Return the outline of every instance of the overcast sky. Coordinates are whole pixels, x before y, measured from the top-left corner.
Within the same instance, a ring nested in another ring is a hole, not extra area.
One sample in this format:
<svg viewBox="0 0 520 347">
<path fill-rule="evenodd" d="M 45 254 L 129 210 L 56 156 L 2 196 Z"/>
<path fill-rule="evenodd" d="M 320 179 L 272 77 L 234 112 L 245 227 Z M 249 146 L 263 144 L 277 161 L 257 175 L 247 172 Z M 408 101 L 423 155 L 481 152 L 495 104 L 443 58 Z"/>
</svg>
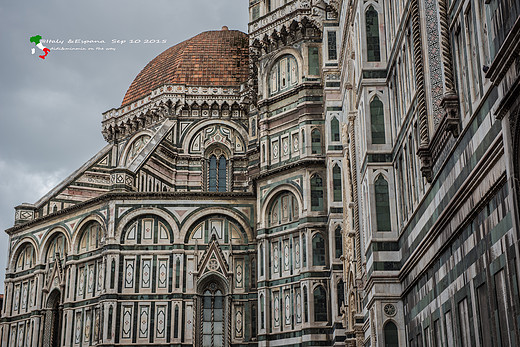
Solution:
<svg viewBox="0 0 520 347">
<path fill-rule="evenodd" d="M 3 282 L 7 263 L 8 237 L 3 231 L 14 224 L 14 206 L 24 202 L 33 203 L 100 150 L 105 144 L 101 131 L 101 113 L 113 107 L 119 107 L 127 89 L 140 70 L 152 59 L 167 48 L 206 30 L 219 30 L 223 25 L 246 32 L 248 16 L 247 12 L 248 0 L 72 0 L 22 0 L 0 0 L 0 42 L 2 46 L 0 60 L 0 293 L 4 293 Z M 28 39 L 35 35 L 41 35 L 44 40 L 65 40 L 63 44 L 43 43 L 47 47 L 103 47 L 105 50 L 81 51 L 51 51 L 44 60 L 37 57 L 42 52 L 36 48 L 36 54 L 31 55 L 31 48 L 36 47 Z M 68 43 L 68 40 L 104 40 L 106 44 L 89 44 Z M 166 44 L 144 43 L 145 40 L 166 40 Z M 114 39 L 128 41 L 124 44 L 111 44 Z M 132 45 L 129 40 L 142 40 Z"/>
</svg>

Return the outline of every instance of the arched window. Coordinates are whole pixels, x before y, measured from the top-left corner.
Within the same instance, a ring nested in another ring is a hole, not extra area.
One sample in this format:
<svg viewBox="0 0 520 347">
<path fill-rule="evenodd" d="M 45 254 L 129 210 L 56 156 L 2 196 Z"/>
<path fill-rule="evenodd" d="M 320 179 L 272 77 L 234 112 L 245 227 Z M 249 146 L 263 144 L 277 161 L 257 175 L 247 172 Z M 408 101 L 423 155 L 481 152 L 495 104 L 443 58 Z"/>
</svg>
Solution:
<svg viewBox="0 0 520 347">
<path fill-rule="evenodd" d="M 272 226 L 288 223 L 298 220 L 299 216 L 299 206 L 295 196 L 291 193 L 287 192 L 283 192 L 276 196 L 271 203 L 271 208 L 270 208 L 268 217 L 269 225 Z"/>
<path fill-rule="evenodd" d="M 217 160 L 215 155 L 210 156 L 209 165 L 209 189 L 207 189 L 211 192 L 217 191 Z"/>
<path fill-rule="evenodd" d="M 304 299 L 303 302 L 304 300 L 303 306 L 304 304 L 304 322 L 307 323 L 308 321 L 308 296 L 306 287 L 303 287 L 304 296 L 303 294 Z"/>
<path fill-rule="evenodd" d="M 316 233 L 313 238 L 312 240 L 313 252 L 313 266 L 325 266 L 326 264 L 326 260 L 325 255 L 326 257 L 325 241 L 321 234 L 320 233 Z"/>
<path fill-rule="evenodd" d="M 98 222 L 92 221 L 82 228 L 83 233 L 80 240 L 78 247 L 78 253 L 81 253 L 94 250 L 98 248 L 100 244 L 101 238 L 101 227 Z"/>
<path fill-rule="evenodd" d="M 260 265 L 260 276 L 264 276 L 264 253 L 263 244 L 260 244 L 260 257 L 259 261 Z"/>
<path fill-rule="evenodd" d="M 251 136 L 254 137 L 256 136 L 256 126 L 257 128 L 256 122 L 256 118 L 253 118 L 251 121 Z"/>
<path fill-rule="evenodd" d="M 175 288 L 180 288 L 180 258 L 178 258 L 176 259 L 175 274 Z"/>
<path fill-rule="evenodd" d="M 113 316 L 113 306 L 111 305 L 109 306 L 108 319 L 108 328 L 107 337 L 110 341 L 112 338 L 112 334 Z"/>
<path fill-rule="evenodd" d="M 303 129 L 301 132 L 301 141 L 302 149 L 302 153 L 303 155 L 306 151 L 306 141 L 305 132 Z"/>
<path fill-rule="evenodd" d="M 269 94 L 272 95 L 288 90 L 294 86 L 298 84 L 298 67 L 296 59 L 291 55 L 285 55 L 280 58 L 277 61 L 272 67 L 269 76 Z"/>
<path fill-rule="evenodd" d="M 335 117 L 333 117 L 331 121 L 331 141 L 340 141 L 340 135 L 339 122 L 337 118 Z"/>
<path fill-rule="evenodd" d="M 63 260 L 66 252 L 67 243 L 65 238 L 62 233 L 58 233 L 54 235 L 48 246 L 46 254 L 46 261 L 49 263 L 53 263 L 57 257 Z"/>
<path fill-rule="evenodd" d="M 111 264 L 111 268 L 110 285 L 110 289 L 114 289 L 115 283 L 116 272 L 115 271 L 115 259 L 112 259 Z"/>
<path fill-rule="evenodd" d="M 174 338 L 178 338 L 179 328 L 179 309 L 178 305 L 175 305 L 174 318 Z"/>
<path fill-rule="evenodd" d="M 380 62 L 380 49 L 379 34 L 378 13 L 373 6 L 369 6 L 365 14 L 366 22 L 366 33 L 367 55 L 367 62 Z"/>
<path fill-rule="evenodd" d="M 302 235 L 302 260 L 303 266 L 306 266 L 307 260 L 307 242 L 306 235 L 304 232 Z"/>
<path fill-rule="evenodd" d="M 21 271 L 26 270 L 32 268 L 35 264 L 35 254 L 34 247 L 29 243 L 28 243 L 24 246 L 23 246 L 20 252 L 16 261 L 16 271 Z"/>
<path fill-rule="evenodd" d="M 323 186 L 322 179 L 319 175 L 315 174 L 316 175 L 313 175 L 310 182 L 311 186 L 311 210 L 314 211 L 319 211 L 323 210 Z"/>
<path fill-rule="evenodd" d="M 209 157 L 209 161 L 208 174 L 209 172 L 208 181 L 208 191 L 213 192 L 226 192 L 227 170 L 227 161 L 223 154 L 217 159 L 217 155 L 213 154 Z"/>
<path fill-rule="evenodd" d="M 251 307 L 251 337 L 255 338 L 257 335 L 257 314 L 256 305 L 252 304 Z"/>
<path fill-rule="evenodd" d="M 370 104 L 371 128 L 372 144 L 386 144 L 385 135 L 385 126 L 384 111 L 383 104 L 376 95 Z"/>
<path fill-rule="evenodd" d="M 334 202 L 338 202 L 342 201 L 342 184 L 341 173 L 341 169 L 338 164 L 335 164 L 333 168 L 333 200 Z"/>
<path fill-rule="evenodd" d="M 323 286 L 317 286 L 314 290 L 313 294 L 314 300 L 314 321 L 319 322 L 327 321 L 327 307 L 326 303 L 327 301 L 326 292 Z"/>
<path fill-rule="evenodd" d="M 342 279 L 341 278 L 337 284 L 337 295 L 338 311 L 338 315 L 341 315 L 341 311 L 342 307 L 344 304 L 344 283 Z"/>
<path fill-rule="evenodd" d="M 214 284 L 210 284 L 203 294 L 202 306 L 202 346 L 212 346 L 219 347 L 224 346 L 224 297 L 222 292 L 218 289 L 216 289 Z"/>
<path fill-rule="evenodd" d="M 219 160 L 218 171 L 218 192 L 222 192 L 226 191 L 226 167 L 227 165 L 225 156 L 221 156 Z"/>
<path fill-rule="evenodd" d="M 388 183 L 382 175 L 379 175 L 376 180 L 374 184 L 375 191 L 376 217 L 377 231 L 391 231 L 390 207 L 389 198 L 389 192 Z"/>
<path fill-rule="evenodd" d="M 384 331 L 384 346 L 387 347 L 397 347 L 399 346 L 398 335 L 398 331 L 396 326 L 392 321 L 388 321 L 385 325 L 383 329 Z"/>
<path fill-rule="evenodd" d="M 265 329 L 265 325 L 264 310 L 264 297 L 262 293 L 260 296 L 260 327 L 261 329 Z"/>
<path fill-rule="evenodd" d="M 338 258 L 343 254 L 343 244 L 342 240 L 341 227 L 339 226 L 337 226 L 335 230 L 335 257 Z"/>
<path fill-rule="evenodd" d="M 322 153 L 321 140 L 321 135 L 319 130 L 318 129 L 314 129 L 311 133 L 312 149 L 311 147 L 312 154 L 320 154 Z"/>
</svg>

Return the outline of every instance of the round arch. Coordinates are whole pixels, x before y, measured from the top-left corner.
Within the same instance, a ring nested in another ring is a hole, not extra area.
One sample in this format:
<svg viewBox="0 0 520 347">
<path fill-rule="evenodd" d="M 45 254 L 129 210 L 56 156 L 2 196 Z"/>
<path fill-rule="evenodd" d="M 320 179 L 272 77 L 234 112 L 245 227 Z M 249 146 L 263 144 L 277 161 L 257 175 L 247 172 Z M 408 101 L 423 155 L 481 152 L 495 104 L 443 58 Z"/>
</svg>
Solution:
<svg viewBox="0 0 520 347">
<path fill-rule="evenodd" d="M 11 258 L 10 258 L 8 267 L 11 271 L 15 271 L 16 269 L 16 262 L 19 255 L 22 250 L 23 246 L 24 248 L 26 244 L 31 244 L 34 250 L 35 254 L 35 262 L 38 263 L 39 261 L 39 252 L 40 250 L 37 244 L 33 238 L 29 236 L 26 236 L 21 239 L 17 241 L 17 242 L 13 248 L 11 254 Z"/>
<path fill-rule="evenodd" d="M 269 78 L 271 70 L 281 57 L 285 55 L 289 55 L 293 56 L 296 60 L 298 67 L 298 79 L 301 83 L 303 76 L 303 58 L 298 50 L 291 47 L 287 47 L 274 55 L 269 61 L 265 69 L 262 80 L 263 84 L 263 89 L 262 91 L 265 98 L 269 97 Z"/>
<path fill-rule="evenodd" d="M 71 254 L 71 243 L 70 236 L 66 229 L 62 225 L 51 229 L 44 237 L 41 243 L 42 244 L 39 260 L 39 264 L 43 264 L 47 263 L 45 258 L 49 245 L 50 241 L 52 241 L 57 234 L 61 233 L 64 237 L 67 243 L 65 251 L 67 254 Z"/>
<path fill-rule="evenodd" d="M 220 286 L 223 291 L 224 295 L 230 294 L 230 286 L 229 282 L 222 274 L 215 272 L 209 272 L 197 279 L 196 289 L 197 287 L 197 294 L 202 295 L 204 290 L 210 283 L 215 282 Z"/>
<path fill-rule="evenodd" d="M 183 149 L 184 153 L 189 153 L 189 149 L 193 139 L 200 131 L 202 129 L 208 126 L 215 125 L 223 125 L 227 126 L 232 129 L 236 130 L 239 134 L 244 145 L 248 143 L 247 142 L 248 135 L 247 131 L 240 126 L 237 125 L 237 123 L 224 119 L 206 119 L 208 120 L 203 120 L 189 127 L 186 131 L 184 135 L 181 135 L 180 141 L 183 145 Z M 234 151 L 231 147 L 229 150 L 233 153 Z"/>
<path fill-rule="evenodd" d="M 228 209 L 221 207 L 217 208 L 203 208 L 194 212 L 184 221 L 180 230 L 180 239 L 186 241 L 186 239 L 189 235 L 190 230 L 196 225 L 199 220 L 211 217 L 213 215 L 224 215 L 231 218 L 235 222 L 242 227 L 246 234 L 249 242 L 253 242 L 255 239 L 252 232 L 251 227 L 247 223 L 244 217 L 239 214 L 238 212 L 231 209 Z"/>
<path fill-rule="evenodd" d="M 399 338 L 398 325 L 393 319 L 389 319 L 384 323 L 383 328 L 384 346 L 387 347 L 398 347 L 399 345 Z"/>
<path fill-rule="evenodd" d="M 128 213 L 123 216 L 116 227 L 116 231 L 114 237 L 119 239 L 121 242 L 123 236 L 122 234 L 124 229 L 128 226 L 128 224 L 138 217 L 146 215 L 154 215 L 162 218 L 167 223 L 171 230 L 170 235 L 172 242 L 179 239 L 178 222 L 174 216 L 167 212 L 161 209 L 155 208 L 150 208 L 139 208 Z"/>
<path fill-rule="evenodd" d="M 148 130 L 142 130 L 133 135 L 127 142 L 125 145 L 124 149 L 120 158 L 119 157 L 119 162 L 120 166 L 123 165 L 129 164 L 131 163 L 126 163 L 127 156 L 133 143 L 140 137 L 144 135 L 146 135 L 150 136 L 150 140 L 152 138 L 154 134 L 152 131 Z"/>
<path fill-rule="evenodd" d="M 80 221 L 75 227 L 72 234 L 72 250 L 74 254 L 77 254 L 77 251 L 81 237 L 84 231 L 83 228 L 88 224 L 93 221 L 99 223 L 101 227 L 101 231 L 102 237 L 106 236 L 106 224 L 103 218 L 99 214 L 95 213 L 87 216 Z"/>
<path fill-rule="evenodd" d="M 297 201 L 301 211 L 303 211 L 305 207 L 303 201 L 302 196 L 299 190 L 294 186 L 290 184 L 281 184 L 270 191 L 267 195 L 263 203 L 260 208 L 260 228 L 266 228 L 268 223 L 266 219 L 267 210 L 274 198 L 276 198 L 278 194 L 284 191 L 288 191 L 292 193 L 295 197 Z"/>
</svg>

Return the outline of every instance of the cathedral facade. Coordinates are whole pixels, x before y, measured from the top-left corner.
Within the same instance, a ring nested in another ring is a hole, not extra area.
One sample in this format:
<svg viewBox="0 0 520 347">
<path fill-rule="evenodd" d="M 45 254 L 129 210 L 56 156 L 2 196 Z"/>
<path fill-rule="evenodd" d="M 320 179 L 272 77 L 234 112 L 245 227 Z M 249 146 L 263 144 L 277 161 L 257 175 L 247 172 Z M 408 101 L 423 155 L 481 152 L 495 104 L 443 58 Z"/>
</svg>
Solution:
<svg viewBox="0 0 520 347">
<path fill-rule="evenodd" d="M 15 225 L 6 231 L 10 237 L 4 299 L 0 321 L 1 346 L 284 346 L 511 346 L 520 343 L 519 253 L 518 232 L 520 125 L 520 0 L 249 0 L 249 34 L 227 29 L 205 32 L 169 48 L 147 64 L 132 82 L 120 106 L 102 114 L 102 132 L 108 145 L 37 202 L 15 207 Z"/>
</svg>

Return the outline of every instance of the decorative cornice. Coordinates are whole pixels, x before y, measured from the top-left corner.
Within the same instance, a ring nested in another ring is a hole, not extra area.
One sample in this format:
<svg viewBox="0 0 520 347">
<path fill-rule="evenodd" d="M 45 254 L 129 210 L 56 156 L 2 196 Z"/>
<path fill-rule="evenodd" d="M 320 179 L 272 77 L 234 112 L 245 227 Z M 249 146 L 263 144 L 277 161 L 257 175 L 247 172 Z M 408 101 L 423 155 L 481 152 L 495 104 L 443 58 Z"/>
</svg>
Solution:
<svg viewBox="0 0 520 347">
<path fill-rule="evenodd" d="M 166 118 L 174 116 L 180 116 L 183 108 L 195 105 L 201 106 L 206 103 L 212 105 L 216 104 L 219 108 L 219 115 L 224 113 L 224 104 L 230 108 L 236 104 L 241 111 L 247 111 L 247 101 L 244 95 L 245 88 L 240 90 L 236 88 L 218 87 L 175 85 L 168 84 L 151 91 L 149 95 L 128 105 L 115 109 L 111 109 L 103 113 L 102 126 L 102 133 L 106 141 L 113 142 L 135 133 L 141 129 L 149 127 L 160 122 Z"/>
<path fill-rule="evenodd" d="M 11 235 L 20 230 L 37 224 L 51 220 L 55 218 L 59 218 L 72 212 L 89 208 L 98 204 L 107 203 L 114 200 L 156 200 L 175 201 L 185 197 L 194 200 L 236 199 L 239 198 L 252 199 L 256 197 L 256 194 L 252 192 L 216 192 L 198 191 L 196 192 L 109 192 L 95 198 L 77 204 L 35 219 L 25 223 L 17 225 L 5 230 L 7 234 Z"/>
</svg>

